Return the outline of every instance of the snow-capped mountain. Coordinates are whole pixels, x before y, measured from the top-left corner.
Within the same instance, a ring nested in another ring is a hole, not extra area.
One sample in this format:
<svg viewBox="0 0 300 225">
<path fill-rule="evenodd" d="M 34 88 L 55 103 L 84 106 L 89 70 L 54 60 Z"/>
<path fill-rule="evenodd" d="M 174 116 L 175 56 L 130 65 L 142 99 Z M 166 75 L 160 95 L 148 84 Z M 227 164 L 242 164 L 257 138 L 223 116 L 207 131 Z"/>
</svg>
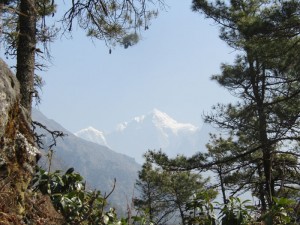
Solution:
<svg viewBox="0 0 300 225">
<path fill-rule="evenodd" d="M 122 131 L 126 129 L 129 126 L 137 126 L 132 124 L 144 124 L 150 121 L 155 127 L 161 130 L 168 130 L 174 134 L 176 134 L 181 131 L 193 132 L 199 129 L 195 126 L 191 124 L 187 123 L 180 123 L 175 120 L 165 113 L 160 111 L 157 109 L 153 109 L 151 112 L 146 115 L 138 116 L 129 122 L 125 122 L 118 125 L 117 128 L 118 131 Z"/>
<path fill-rule="evenodd" d="M 47 117 L 37 110 L 33 108 L 32 115 L 33 121 L 37 121 L 46 126 L 49 130 L 58 131 L 62 131 L 66 136 L 56 139 L 56 145 L 53 146 L 54 154 L 51 160 L 51 167 L 53 171 L 58 169 L 64 171 L 71 167 L 72 167 L 84 177 L 87 182 L 88 188 L 101 190 L 102 193 L 109 193 L 112 189 L 115 178 L 117 182 L 114 191 L 110 198 L 108 199 L 112 207 L 117 207 L 123 211 L 126 209 L 128 200 L 132 197 L 135 182 L 138 177 L 138 172 L 140 169 L 140 165 L 131 157 L 116 152 L 104 146 L 84 140 L 74 135 L 59 124 L 53 120 L 48 119 Z M 53 138 L 50 133 L 43 129 L 37 127 L 35 131 L 40 135 L 44 135 L 42 139 L 45 149 L 41 149 L 42 157 L 39 162 L 42 167 L 48 169 L 48 158 L 46 157 L 48 153 L 48 146 L 53 143 Z M 99 134 L 95 129 L 86 129 L 92 133 Z"/>
<path fill-rule="evenodd" d="M 88 141 L 94 142 L 94 143 L 102 145 L 109 147 L 106 140 L 105 136 L 103 132 L 96 129 L 90 126 L 90 127 L 83 129 L 73 134 Z"/>
<path fill-rule="evenodd" d="M 110 148 L 118 152 L 126 154 L 135 158 L 138 163 L 144 163 L 143 154 L 149 150 L 161 150 L 171 156 L 175 156 L 178 154 L 191 155 L 199 151 L 203 151 L 208 138 L 200 137 L 200 128 L 189 123 L 182 123 L 178 122 L 165 113 L 157 109 L 155 109 L 145 115 L 135 117 L 129 121 L 118 124 L 115 130 L 107 134 L 103 140 L 104 134 L 101 131 L 102 136 L 97 140 L 98 135 L 93 135 L 92 133 L 98 134 L 99 131 L 92 129 L 85 129 L 76 133 L 76 135 L 87 140 L 98 143 L 106 140 L 105 145 L 110 146 Z M 87 136 L 94 137 L 88 139 Z"/>
<path fill-rule="evenodd" d="M 191 155 L 197 151 L 198 140 L 197 135 L 199 128 L 191 124 L 178 122 L 165 113 L 155 109 L 148 113 L 148 114 L 136 117 L 129 121 L 118 125 L 116 131 L 112 132 L 107 138 L 108 142 L 112 148 L 119 152 L 125 153 L 134 157 L 139 162 L 143 162 L 143 154 L 150 149 L 153 150 L 158 150 L 160 149 L 165 152 L 170 156 L 175 156 L 179 154 Z"/>
</svg>

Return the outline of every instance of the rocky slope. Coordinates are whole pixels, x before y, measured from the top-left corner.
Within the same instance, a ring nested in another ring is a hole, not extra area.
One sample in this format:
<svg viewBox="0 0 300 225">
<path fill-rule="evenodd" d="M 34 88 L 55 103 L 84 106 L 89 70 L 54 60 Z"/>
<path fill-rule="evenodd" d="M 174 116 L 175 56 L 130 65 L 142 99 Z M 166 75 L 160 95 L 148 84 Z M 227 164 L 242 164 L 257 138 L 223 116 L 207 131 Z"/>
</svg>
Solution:
<svg viewBox="0 0 300 225">
<path fill-rule="evenodd" d="M 0 208 L 1 224 L 23 224 L 24 220 L 32 224 L 37 224 L 37 220 L 47 222 L 47 224 L 60 224 L 59 219 L 59 214 L 56 213 L 51 204 L 49 198 L 41 196 L 38 192 L 34 197 L 29 189 L 29 185 L 35 171 L 36 162 L 39 155 L 39 151 L 35 146 L 33 134 L 31 130 L 31 121 L 29 113 L 20 105 L 20 95 L 18 82 L 6 64 L 0 58 Z M 45 207 L 47 208 L 41 216 L 37 208 L 42 211 Z"/>
</svg>

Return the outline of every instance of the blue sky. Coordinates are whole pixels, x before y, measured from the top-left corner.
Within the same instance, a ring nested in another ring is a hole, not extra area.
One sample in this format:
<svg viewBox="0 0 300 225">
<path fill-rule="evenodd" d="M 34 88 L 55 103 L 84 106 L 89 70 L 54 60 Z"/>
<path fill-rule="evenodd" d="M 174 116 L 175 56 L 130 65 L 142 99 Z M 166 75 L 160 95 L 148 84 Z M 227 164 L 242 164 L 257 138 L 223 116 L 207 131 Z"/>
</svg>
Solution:
<svg viewBox="0 0 300 225">
<path fill-rule="evenodd" d="M 228 46 L 218 38 L 218 28 L 213 21 L 205 19 L 202 15 L 191 11 L 191 1 L 174 1 L 169 3 L 169 7 L 166 12 L 160 12 L 158 18 L 153 20 L 149 30 L 142 33 L 143 38 L 136 46 L 126 49 L 117 46 L 109 55 L 108 49 L 103 42 L 96 40 L 92 41 L 88 38 L 78 29 L 74 31 L 72 39 L 59 38 L 51 45 L 52 61 L 48 71 L 42 75 L 46 83 L 41 94 L 42 102 L 38 107 L 46 116 L 57 121 L 70 131 L 75 132 L 90 125 L 102 131 L 110 131 L 119 123 L 138 115 L 145 114 L 155 108 L 165 112 L 178 121 L 192 123 L 197 126 L 202 125 L 202 113 L 210 111 L 211 106 L 219 102 L 230 102 L 234 98 L 222 88 L 210 80 L 210 75 L 219 73 L 220 63 L 225 62 L 232 62 L 235 54 Z"/>
</svg>

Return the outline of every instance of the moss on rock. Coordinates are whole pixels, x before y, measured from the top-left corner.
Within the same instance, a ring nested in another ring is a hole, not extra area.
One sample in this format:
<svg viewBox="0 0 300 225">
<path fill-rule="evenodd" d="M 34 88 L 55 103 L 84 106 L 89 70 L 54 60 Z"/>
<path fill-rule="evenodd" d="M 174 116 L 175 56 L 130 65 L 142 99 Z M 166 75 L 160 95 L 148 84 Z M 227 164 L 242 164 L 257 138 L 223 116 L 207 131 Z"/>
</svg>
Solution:
<svg viewBox="0 0 300 225">
<path fill-rule="evenodd" d="M 29 185 L 34 173 L 36 167 L 37 159 L 39 152 L 34 143 L 34 137 L 31 128 L 31 119 L 27 112 L 20 104 L 20 98 L 19 85 L 17 80 L 4 61 L 0 59 L 0 224 L 20 224 L 25 223 L 24 219 L 30 217 L 37 200 L 36 196 L 31 193 L 29 189 Z M 51 207 L 44 207 L 45 213 L 39 217 L 39 220 L 50 221 L 51 216 L 46 216 L 50 213 L 46 210 Z M 43 204 L 51 205 L 51 201 L 44 197 Z M 38 224 L 31 221 L 29 224 Z M 50 214 L 55 214 L 51 211 Z M 38 219 L 34 217 L 37 222 Z M 53 217 L 59 217 L 56 215 Z"/>
</svg>

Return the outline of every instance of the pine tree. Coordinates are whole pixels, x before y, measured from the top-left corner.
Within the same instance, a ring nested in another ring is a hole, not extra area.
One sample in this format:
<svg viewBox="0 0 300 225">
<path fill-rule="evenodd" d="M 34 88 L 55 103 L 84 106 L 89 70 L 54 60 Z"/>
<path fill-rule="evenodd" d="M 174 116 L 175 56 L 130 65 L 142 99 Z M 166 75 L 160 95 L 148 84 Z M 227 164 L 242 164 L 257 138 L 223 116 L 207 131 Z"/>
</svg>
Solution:
<svg viewBox="0 0 300 225">
<path fill-rule="evenodd" d="M 149 222 L 154 222 L 154 224 L 167 224 L 171 219 L 174 224 L 174 218 L 178 217 L 177 223 L 182 224 L 192 224 L 197 221 L 202 221 L 202 224 L 213 224 L 214 219 L 209 214 L 207 205 L 215 198 L 217 193 L 213 188 L 209 188 L 209 179 L 204 179 L 200 174 L 187 171 L 172 171 L 164 169 L 156 164 L 152 164 L 150 161 L 146 161 L 139 173 L 139 178 L 136 183 L 137 188 L 141 194 L 141 197 L 135 199 L 135 206 L 138 211 L 142 212 L 145 217 L 147 217 Z M 177 159 L 180 160 L 179 156 Z"/>
<path fill-rule="evenodd" d="M 230 151 L 233 157 L 242 159 L 248 163 L 243 168 L 248 170 L 251 164 L 254 168 L 248 172 L 254 173 L 262 183 L 263 188 L 259 188 L 263 210 L 273 205 L 273 197 L 278 195 L 279 185 L 286 187 L 297 183 L 295 179 L 287 181 L 274 175 L 276 170 L 286 170 L 275 163 L 283 157 L 289 156 L 296 159 L 294 170 L 299 172 L 297 157 L 297 149 L 299 138 L 300 97 L 299 74 L 299 29 L 300 19 L 299 15 L 300 5 L 299 1 L 254 1 L 232 1 L 228 4 L 222 1 L 217 1 L 213 4 L 206 1 L 194 1 L 193 9 L 202 12 L 208 17 L 213 19 L 220 24 L 220 37 L 233 48 L 238 50 L 239 54 L 233 65 L 223 64 L 221 68 L 221 74 L 211 78 L 227 89 L 240 100 L 236 105 L 218 105 L 212 114 L 205 117 L 206 122 L 212 123 L 232 134 L 236 149 Z M 236 161 L 241 168 L 244 162 Z M 288 176 L 287 173 L 281 176 Z"/>
<path fill-rule="evenodd" d="M 205 122 L 212 124 L 224 132 L 228 136 L 219 139 L 215 137 L 208 146 L 209 153 L 200 153 L 190 158 L 185 157 L 181 162 L 169 159 L 165 154 L 153 152 L 149 154 L 152 161 L 171 170 L 191 170 L 196 169 L 200 171 L 212 170 L 218 173 L 221 188 L 231 191 L 231 196 L 245 191 L 250 191 L 259 199 L 262 212 L 270 209 L 274 204 L 274 197 L 289 196 L 299 192 L 299 169 L 300 103 L 300 65 L 299 61 L 300 49 L 300 1 L 266 1 L 253 0 L 249 1 L 215 1 L 193 0 L 193 11 L 202 13 L 208 18 L 213 19 L 220 28 L 220 38 L 238 53 L 233 64 L 221 64 L 221 74 L 212 76 L 212 80 L 217 82 L 239 100 L 234 104 L 218 104 L 212 108 L 212 112 L 204 116 Z M 223 189 L 224 203 L 228 197 Z"/>
</svg>

